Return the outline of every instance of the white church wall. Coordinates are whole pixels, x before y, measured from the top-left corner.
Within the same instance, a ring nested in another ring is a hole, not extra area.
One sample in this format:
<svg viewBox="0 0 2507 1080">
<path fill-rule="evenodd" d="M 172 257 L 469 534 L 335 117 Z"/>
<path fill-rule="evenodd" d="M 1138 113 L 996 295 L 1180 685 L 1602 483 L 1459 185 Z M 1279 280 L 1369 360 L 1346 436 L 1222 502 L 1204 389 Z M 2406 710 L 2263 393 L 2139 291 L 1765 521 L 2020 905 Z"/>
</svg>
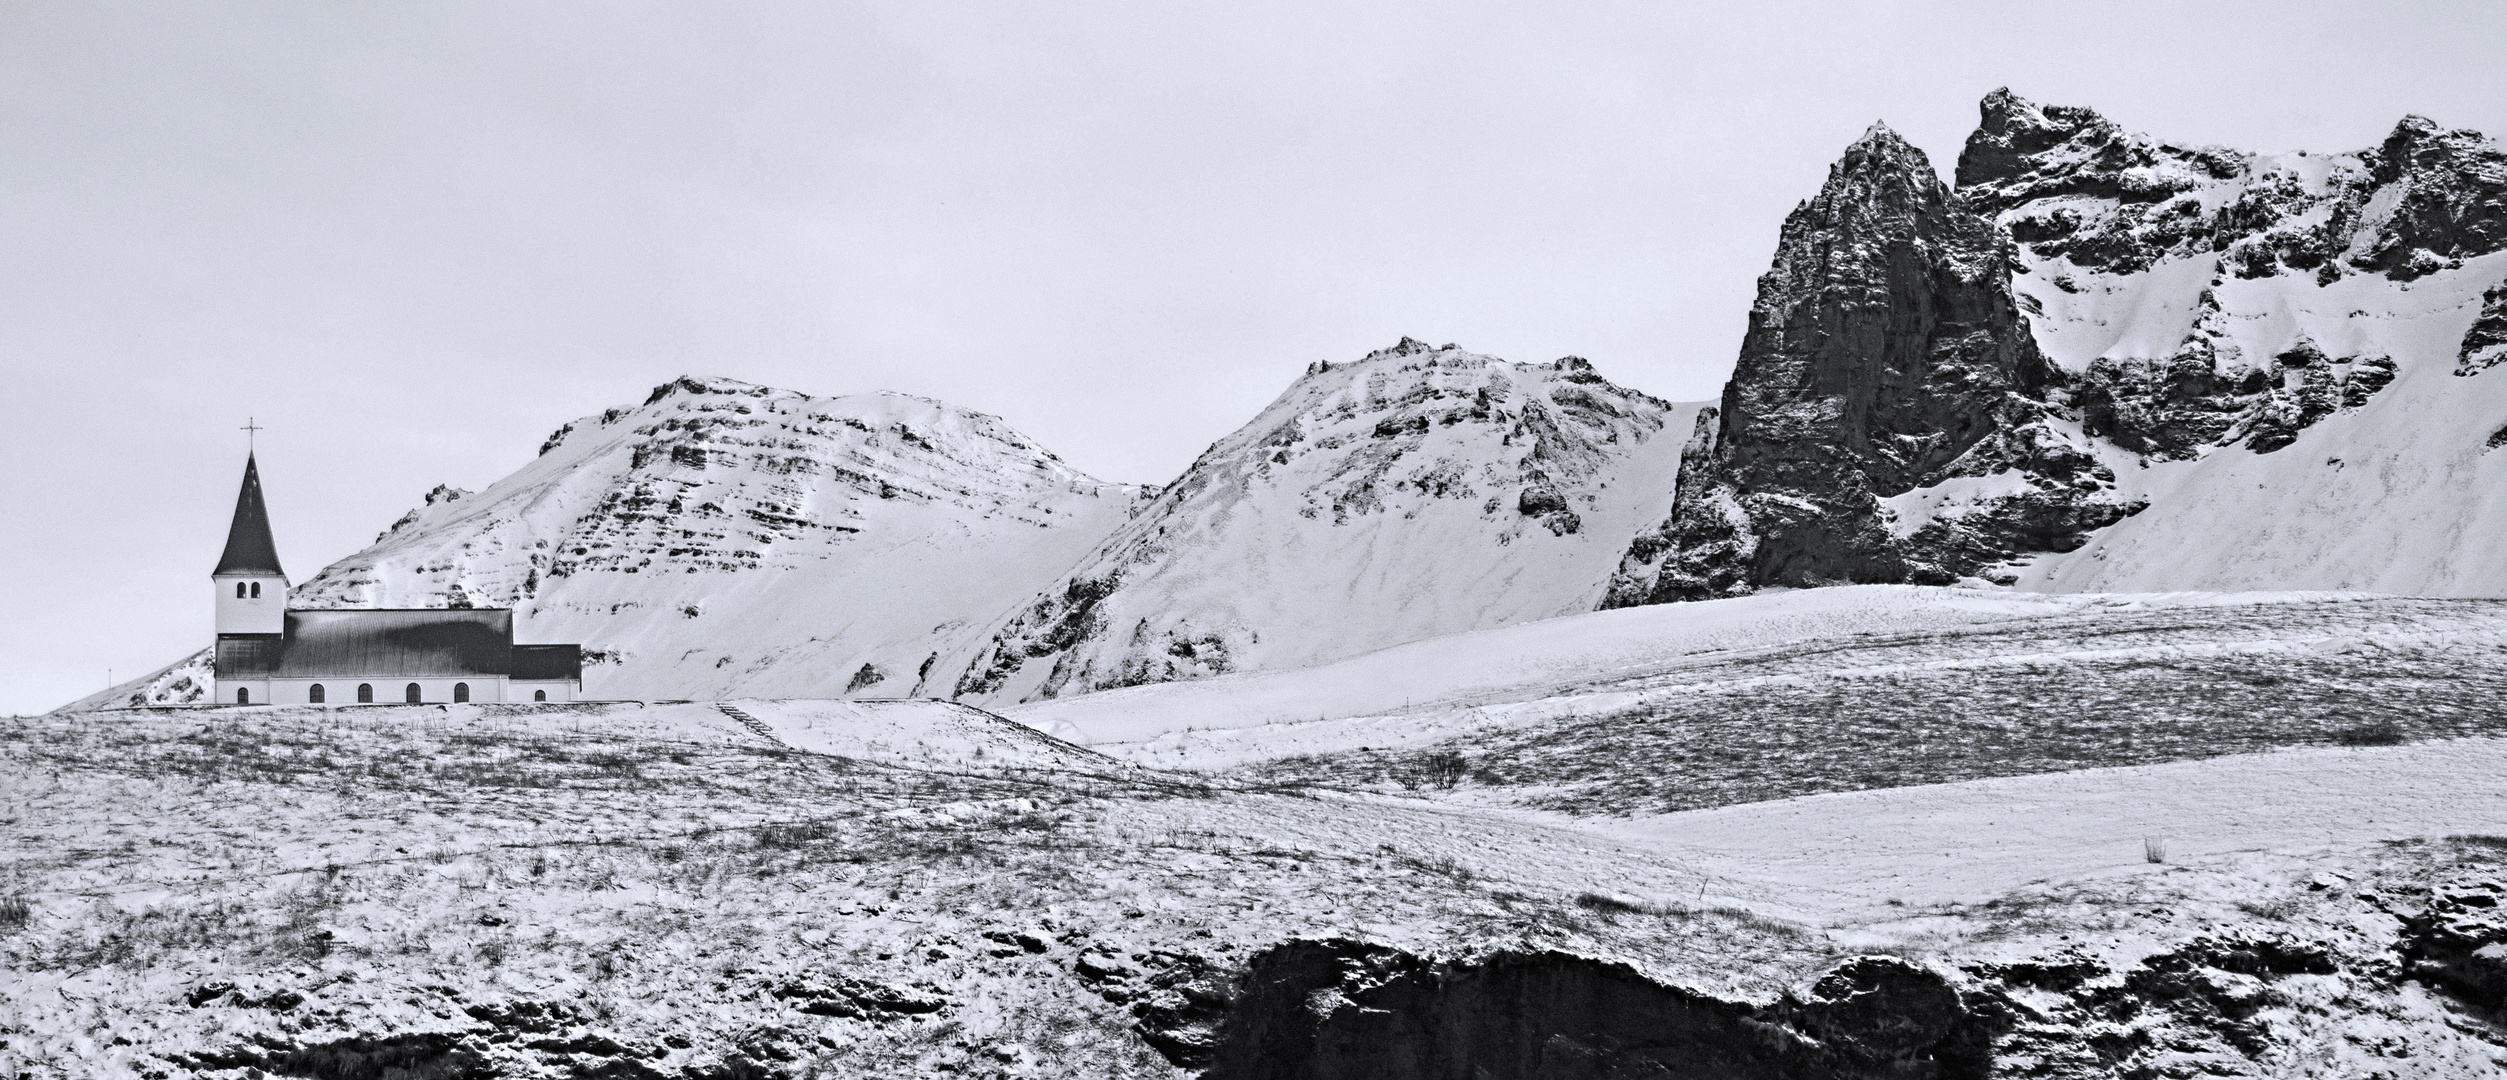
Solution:
<svg viewBox="0 0 2507 1080">
<path fill-rule="evenodd" d="M 529 703 L 539 699 L 534 696 L 538 693 L 545 693 L 545 701 L 551 703 L 574 702 L 580 697 L 578 685 L 572 680 L 510 680 L 507 689 L 510 702 Z"/>
<path fill-rule="evenodd" d="M 245 680 L 216 680 L 214 700 L 223 705 L 247 704 L 313 705 L 311 689 L 318 684 L 324 688 L 324 700 L 318 703 L 327 706 L 359 705 L 357 690 L 360 685 L 372 686 L 372 704 L 405 704 L 408 685 L 415 682 L 420 688 L 420 702 L 426 704 L 453 703 L 457 687 L 467 684 L 469 702 L 492 703 L 514 700 L 530 701 L 529 692 L 514 696 L 504 676 L 427 677 L 381 676 L 341 678 Z M 237 702 L 238 689 L 249 693 L 249 702 Z M 560 698 L 552 691 L 550 700 L 573 700 Z"/>
<path fill-rule="evenodd" d="M 241 704 L 258 705 L 275 704 L 270 680 L 246 680 L 213 679 L 212 701 L 221 705 L 236 705 Z M 247 696 L 248 700 L 238 700 L 239 690 Z"/>
</svg>

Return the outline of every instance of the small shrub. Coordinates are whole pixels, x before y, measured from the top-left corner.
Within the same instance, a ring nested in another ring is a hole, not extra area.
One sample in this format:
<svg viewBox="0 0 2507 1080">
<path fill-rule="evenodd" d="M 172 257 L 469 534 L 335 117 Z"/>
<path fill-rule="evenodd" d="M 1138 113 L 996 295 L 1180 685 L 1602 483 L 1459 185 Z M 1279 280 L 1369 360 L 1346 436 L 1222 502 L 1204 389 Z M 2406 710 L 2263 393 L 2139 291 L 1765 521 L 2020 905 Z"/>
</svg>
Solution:
<svg viewBox="0 0 2507 1080">
<path fill-rule="evenodd" d="M 1579 893 L 1575 901 L 1578 906 L 1592 911 L 1628 914 L 1649 914 L 1652 906 L 1633 898 L 1589 892 Z"/>
<path fill-rule="evenodd" d="M 1442 790 L 1452 790 L 1469 772 L 1468 762 L 1462 754 L 1456 751 L 1447 750 L 1428 754 L 1422 762 L 1422 766 L 1429 780 Z"/>
<path fill-rule="evenodd" d="M 2388 719 L 2350 725 L 2337 730 L 2334 734 L 2335 741 L 2341 745 L 2355 747 L 2400 745 L 2406 741 L 2406 734 L 2403 728 L 2393 720 Z"/>
<path fill-rule="evenodd" d="M 27 896 L 14 895 L 0 896 L 0 932 L 12 932 L 25 927 L 32 921 L 33 907 Z"/>
<path fill-rule="evenodd" d="M 2153 836 L 2144 836 L 2144 850 L 2146 862 L 2153 864 L 2162 864 L 2166 862 L 2166 851 L 2164 839 Z"/>
</svg>

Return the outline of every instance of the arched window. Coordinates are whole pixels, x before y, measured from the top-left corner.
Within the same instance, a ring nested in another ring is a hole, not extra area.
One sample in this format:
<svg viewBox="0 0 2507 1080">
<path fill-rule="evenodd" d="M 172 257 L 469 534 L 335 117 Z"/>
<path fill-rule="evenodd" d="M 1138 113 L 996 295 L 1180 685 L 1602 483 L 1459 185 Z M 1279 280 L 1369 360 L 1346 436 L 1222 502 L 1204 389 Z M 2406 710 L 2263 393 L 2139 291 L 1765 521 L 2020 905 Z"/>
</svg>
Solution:
<svg viewBox="0 0 2507 1080">
<path fill-rule="evenodd" d="M 548 693 L 544 690 L 534 690 L 534 702 L 546 702 Z"/>
<path fill-rule="evenodd" d="M 250 583 L 250 598 L 259 598 L 261 594 L 261 587 L 258 581 Z"/>
<path fill-rule="evenodd" d="M 246 598 L 247 592 L 247 584 L 239 580 L 235 587 L 237 599 Z"/>
<path fill-rule="evenodd" d="M 421 703 L 421 687 L 417 682 L 408 683 L 405 689 L 405 703 Z"/>
<path fill-rule="evenodd" d="M 470 689 L 465 682 L 456 684 L 453 691 L 453 702 L 462 703 L 470 701 Z"/>
<path fill-rule="evenodd" d="M 310 686 L 308 693 L 308 702 L 317 704 L 326 702 L 326 690 L 322 684 L 317 683 Z"/>
<path fill-rule="evenodd" d="M 356 699 L 358 703 L 372 703 L 374 699 L 374 692 L 371 684 L 360 684 L 357 689 L 357 695 Z"/>
<path fill-rule="evenodd" d="M 250 704 L 250 698 L 248 688 L 239 687 L 236 692 L 236 704 L 241 705 L 246 705 Z"/>
</svg>

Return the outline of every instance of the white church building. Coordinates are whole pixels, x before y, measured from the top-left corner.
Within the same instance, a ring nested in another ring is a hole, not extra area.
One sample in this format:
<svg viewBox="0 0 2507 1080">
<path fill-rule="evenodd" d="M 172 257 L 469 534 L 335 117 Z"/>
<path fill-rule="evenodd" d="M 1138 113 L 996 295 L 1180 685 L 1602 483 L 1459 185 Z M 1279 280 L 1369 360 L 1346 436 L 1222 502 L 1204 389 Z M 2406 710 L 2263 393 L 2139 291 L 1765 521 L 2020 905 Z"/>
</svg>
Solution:
<svg viewBox="0 0 2507 1080">
<path fill-rule="evenodd" d="M 569 702 L 581 697 L 581 650 L 577 644 L 515 644 L 511 609 L 371 609 L 293 610 L 287 606 L 289 584 L 278 560 L 254 457 L 249 456 L 225 549 L 215 571 L 214 701 L 232 705 L 481 702 Z"/>
</svg>

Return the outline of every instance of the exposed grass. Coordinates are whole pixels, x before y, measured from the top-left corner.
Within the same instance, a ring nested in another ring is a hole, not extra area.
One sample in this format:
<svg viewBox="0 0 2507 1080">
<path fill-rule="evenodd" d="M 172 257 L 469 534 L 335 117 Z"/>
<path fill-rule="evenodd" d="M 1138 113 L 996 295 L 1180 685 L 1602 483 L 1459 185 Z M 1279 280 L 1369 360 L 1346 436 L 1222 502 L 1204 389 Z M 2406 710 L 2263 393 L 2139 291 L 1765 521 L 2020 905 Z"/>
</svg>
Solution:
<svg viewBox="0 0 2507 1080">
<path fill-rule="evenodd" d="M 1375 788 L 1387 777 L 1422 790 L 1440 765 L 1460 762 L 1483 788 L 1521 788 L 1528 806 L 1581 814 L 1667 812 L 1812 794 L 2173 761 L 2301 746 L 2376 746 L 2421 739 L 2507 734 L 2507 651 L 2408 639 L 2357 652 L 2302 649 L 2113 656 L 2086 646 L 2163 646 L 2227 634 L 2217 626 L 2160 624 L 2112 640 L 2098 627 L 2033 628 L 2019 638 L 1964 643 L 1981 660 L 1941 662 L 1951 647 L 1930 639 L 1752 655 L 1681 674 L 1681 689 L 1645 692 L 1640 703 L 1405 751 L 1284 757 L 1250 770 L 1268 782 Z M 2424 605 L 2444 615 L 2462 604 L 2432 601 Z M 1648 681 L 1602 688 L 1643 692 Z"/>
</svg>

